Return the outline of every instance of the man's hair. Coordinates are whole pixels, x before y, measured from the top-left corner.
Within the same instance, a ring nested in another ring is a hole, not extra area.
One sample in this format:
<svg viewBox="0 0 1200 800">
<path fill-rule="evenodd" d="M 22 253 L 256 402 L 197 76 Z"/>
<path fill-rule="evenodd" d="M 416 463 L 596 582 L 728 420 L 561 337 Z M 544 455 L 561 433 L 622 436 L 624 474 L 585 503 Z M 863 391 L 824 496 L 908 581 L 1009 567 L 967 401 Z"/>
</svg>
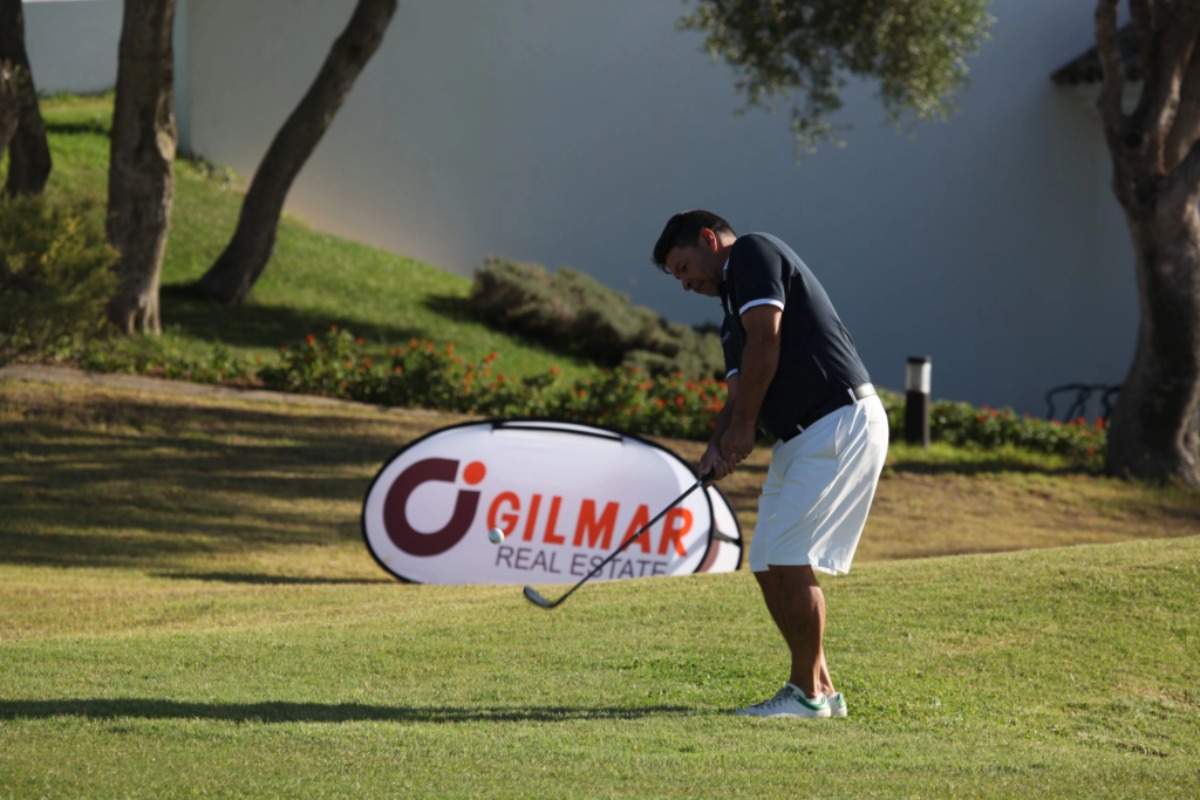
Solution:
<svg viewBox="0 0 1200 800">
<path fill-rule="evenodd" d="M 653 249 L 652 262 L 663 271 L 667 272 L 666 259 L 667 255 L 674 247 L 690 247 L 698 244 L 701 230 L 707 228 L 718 234 L 736 235 L 729 223 L 719 216 L 706 210 L 696 209 L 675 214 L 669 219 Z"/>
</svg>

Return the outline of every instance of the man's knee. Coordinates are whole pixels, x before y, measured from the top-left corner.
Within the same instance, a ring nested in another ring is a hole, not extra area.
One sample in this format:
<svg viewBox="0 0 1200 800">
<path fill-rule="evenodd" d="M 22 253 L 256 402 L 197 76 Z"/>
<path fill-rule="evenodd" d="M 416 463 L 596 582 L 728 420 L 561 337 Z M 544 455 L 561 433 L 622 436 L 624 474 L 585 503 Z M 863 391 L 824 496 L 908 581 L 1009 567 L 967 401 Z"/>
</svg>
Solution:
<svg viewBox="0 0 1200 800">
<path fill-rule="evenodd" d="M 812 565 L 769 565 L 768 574 L 772 575 L 776 586 L 781 586 L 787 588 L 799 588 L 814 587 L 819 588 L 819 583 Z"/>
</svg>

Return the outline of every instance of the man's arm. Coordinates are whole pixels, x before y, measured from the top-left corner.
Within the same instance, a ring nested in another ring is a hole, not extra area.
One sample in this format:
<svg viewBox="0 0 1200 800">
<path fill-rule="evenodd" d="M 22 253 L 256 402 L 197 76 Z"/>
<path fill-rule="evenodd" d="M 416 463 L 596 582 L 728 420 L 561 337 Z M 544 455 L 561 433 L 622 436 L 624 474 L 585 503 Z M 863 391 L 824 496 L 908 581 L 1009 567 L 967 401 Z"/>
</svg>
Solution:
<svg viewBox="0 0 1200 800">
<path fill-rule="evenodd" d="M 702 476 L 712 469 L 714 473 L 713 481 L 719 481 L 734 471 L 733 466 L 723 459 L 720 452 L 720 440 L 729 427 L 733 417 L 733 410 L 737 400 L 740 381 L 739 377 L 736 373 L 728 378 L 727 385 L 727 398 L 721 410 L 717 415 L 713 432 L 705 452 L 700 460 L 699 471 Z"/>
<path fill-rule="evenodd" d="M 757 420 L 764 397 L 775 376 L 779 360 L 782 310 L 774 305 L 760 305 L 747 310 L 740 318 L 746 333 L 746 340 L 740 366 L 738 395 L 729 417 L 728 426 L 719 439 L 720 457 L 732 468 L 745 459 L 754 447 Z"/>
</svg>

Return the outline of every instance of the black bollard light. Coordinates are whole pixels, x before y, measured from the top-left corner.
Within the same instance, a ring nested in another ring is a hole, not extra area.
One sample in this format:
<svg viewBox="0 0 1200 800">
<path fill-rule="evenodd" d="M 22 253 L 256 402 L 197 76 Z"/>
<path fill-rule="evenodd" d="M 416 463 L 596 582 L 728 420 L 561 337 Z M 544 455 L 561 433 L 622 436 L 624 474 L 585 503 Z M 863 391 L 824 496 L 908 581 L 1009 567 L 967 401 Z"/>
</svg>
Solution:
<svg viewBox="0 0 1200 800">
<path fill-rule="evenodd" d="M 905 441 L 910 444 L 919 444 L 927 448 L 930 443 L 930 403 L 931 381 L 931 358 L 927 356 L 908 357 L 905 382 L 906 390 L 905 415 Z"/>
</svg>

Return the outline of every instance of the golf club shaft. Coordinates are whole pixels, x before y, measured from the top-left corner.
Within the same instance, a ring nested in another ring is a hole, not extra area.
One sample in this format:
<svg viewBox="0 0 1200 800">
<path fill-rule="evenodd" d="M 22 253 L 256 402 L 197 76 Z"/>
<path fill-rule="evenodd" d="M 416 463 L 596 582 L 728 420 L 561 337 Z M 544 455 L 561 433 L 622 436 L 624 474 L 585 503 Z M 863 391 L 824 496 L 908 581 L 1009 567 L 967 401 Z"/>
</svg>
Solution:
<svg viewBox="0 0 1200 800">
<path fill-rule="evenodd" d="M 696 480 L 694 484 L 662 510 L 632 536 L 628 537 L 625 541 L 599 563 L 583 578 L 574 585 L 561 597 L 545 606 L 547 608 L 553 608 L 565 601 L 575 591 L 601 571 L 606 565 L 610 563 L 621 553 L 646 532 L 673 508 L 682 502 L 694 491 L 702 486 L 713 477 L 714 473 L 710 471 Z"/>
</svg>

